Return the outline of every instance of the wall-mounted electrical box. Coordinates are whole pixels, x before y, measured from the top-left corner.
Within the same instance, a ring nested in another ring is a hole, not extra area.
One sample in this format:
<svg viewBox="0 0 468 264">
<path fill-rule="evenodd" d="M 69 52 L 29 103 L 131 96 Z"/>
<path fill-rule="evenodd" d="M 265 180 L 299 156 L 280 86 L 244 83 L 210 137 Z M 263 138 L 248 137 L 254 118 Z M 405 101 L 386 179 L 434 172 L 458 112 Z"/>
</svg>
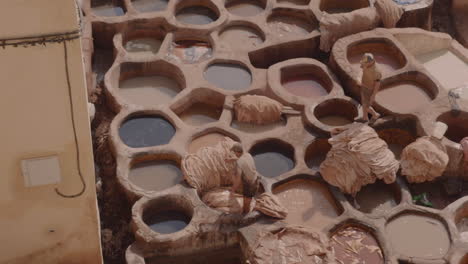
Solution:
<svg viewBox="0 0 468 264">
<path fill-rule="evenodd" d="M 58 156 L 54 155 L 54 156 L 41 157 L 29 159 L 25 159 L 21 161 L 22 173 L 24 177 L 25 185 L 27 187 L 31 187 L 44 185 L 55 184 L 59 183 L 61 180 L 61 173 L 59 160 Z"/>
</svg>

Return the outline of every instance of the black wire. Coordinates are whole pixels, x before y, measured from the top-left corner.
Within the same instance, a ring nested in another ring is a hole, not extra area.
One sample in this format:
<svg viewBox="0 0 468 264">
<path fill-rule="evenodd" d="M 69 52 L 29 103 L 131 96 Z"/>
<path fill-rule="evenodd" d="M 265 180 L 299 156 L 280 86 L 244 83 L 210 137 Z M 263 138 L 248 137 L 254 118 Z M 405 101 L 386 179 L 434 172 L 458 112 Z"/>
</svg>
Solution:
<svg viewBox="0 0 468 264">
<path fill-rule="evenodd" d="M 76 152 L 77 168 L 78 174 L 82 183 L 82 190 L 76 194 L 68 195 L 64 194 L 57 188 L 55 188 L 56 193 L 61 196 L 67 198 L 74 198 L 82 195 L 85 191 L 87 186 L 82 174 L 81 169 L 80 151 L 79 147 L 77 134 L 74 115 L 74 110 L 72 96 L 72 91 L 71 87 L 69 70 L 68 61 L 68 57 L 67 46 L 66 41 L 63 41 L 64 53 L 64 59 L 66 78 L 68 89 L 68 94 L 70 106 L 71 118 L 72 125 L 74 137 L 76 148 Z"/>
</svg>

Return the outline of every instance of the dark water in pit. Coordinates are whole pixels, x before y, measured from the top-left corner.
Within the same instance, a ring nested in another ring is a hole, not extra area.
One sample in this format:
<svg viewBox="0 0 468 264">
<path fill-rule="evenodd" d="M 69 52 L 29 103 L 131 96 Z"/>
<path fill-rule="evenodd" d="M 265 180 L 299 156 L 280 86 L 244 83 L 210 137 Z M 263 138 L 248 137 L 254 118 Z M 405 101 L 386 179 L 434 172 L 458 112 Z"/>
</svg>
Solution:
<svg viewBox="0 0 468 264">
<path fill-rule="evenodd" d="M 218 17 L 215 12 L 214 12 L 210 9 L 206 7 L 200 6 L 191 6 L 193 7 L 188 7 L 181 9 L 178 13 L 177 11 L 176 17 L 178 21 L 183 23 L 197 25 L 202 25 L 209 24 L 217 20 Z"/>
<path fill-rule="evenodd" d="M 204 74 L 206 80 L 218 87 L 227 90 L 242 90 L 246 89 L 250 86 L 252 81 L 252 77 L 250 71 L 246 68 L 240 65 L 235 64 L 223 63 L 216 63 L 209 66 L 206 70 Z"/>
<path fill-rule="evenodd" d="M 139 11 L 140 12 L 152 12 L 165 10 L 168 4 L 168 0 L 133 0 L 132 3 L 133 7 Z"/>
<path fill-rule="evenodd" d="M 183 229 L 189 224 L 190 220 L 186 215 L 180 212 L 176 211 L 161 211 L 149 219 L 145 221 L 152 230 L 159 233 L 163 234 L 167 234 L 174 233 Z"/>
<path fill-rule="evenodd" d="M 123 8 L 119 6 L 115 6 L 111 4 L 106 4 L 108 5 L 95 6 L 97 7 L 92 7 L 93 12 L 98 16 L 110 17 L 113 16 L 122 16 L 126 13 L 125 12 Z"/>
<path fill-rule="evenodd" d="M 175 133 L 175 129 L 168 121 L 161 117 L 149 116 L 144 116 L 133 118 L 128 120 L 123 123 L 119 130 L 119 134 L 123 142 L 130 147 L 136 148 L 145 147 L 155 146 L 167 144 L 171 140 Z"/>
<path fill-rule="evenodd" d="M 294 153 L 287 153 L 290 151 L 284 151 L 281 147 L 274 144 L 275 143 L 270 144 L 269 142 L 267 146 L 264 142 L 261 146 L 255 146 L 251 152 L 254 159 L 257 171 L 261 174 L 266 177 L 276 177 L 293 169 L 295 165 L 293 158 Z"/>
</svg>

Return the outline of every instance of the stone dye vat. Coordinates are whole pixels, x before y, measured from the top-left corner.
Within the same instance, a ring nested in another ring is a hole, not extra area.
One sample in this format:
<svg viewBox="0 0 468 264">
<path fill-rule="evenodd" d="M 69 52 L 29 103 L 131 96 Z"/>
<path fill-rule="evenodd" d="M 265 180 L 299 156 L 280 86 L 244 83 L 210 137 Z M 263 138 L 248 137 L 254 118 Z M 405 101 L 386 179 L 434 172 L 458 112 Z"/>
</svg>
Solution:
<svg viewBox="0 0 468 264">
<path fill-rule="evenodd" d="M 368 1 L 284 0 L 232 1 L 210 0 L 159 1 L 135 0 L 123 1 L 118 15 L 98 16 L 93 10 L 88 0 L 84 4 L 85 19 L 84 42 L 89 86 L 99 103 L 96 123 L 104 132 L 98 133 L 96 153 L 98 166 L 109 175 L 103 176 L 104 186 L 116 176 L 116 188 L 123 190 L 129 205 L 121 205 L 132 214 L 117 220 L 131 223 L 124 236 L 134 238 L 121 241 L 120 263 L 125 250 L 127 263 L 255 263 L 272 263 L 259 261 L 254 237 L 299 239 L 298 254 L 305 254 L 304 240 L 318 246 L 321 255 L 307 257 L 312 263 L 332 258 L 332 250 L 343 264 L 355 260 L 370 263 L 453 263 L 461 262 L 465 254 L 461 238 L 466 229 L 466 196 L 439 209 L 423 207 L 412 202 L 411 189 L 402 178 L 389 186 L 379 182 L 366 186 L 353 200 L 322 180 L 317 170 L 331 148 L 327 141 L 333 129 L 345 127 L 362 117 L 358 79 L 360 68 L 357 64 L 364 52 L 374 52 L 383 70 L 382 85 L 375 108 L 383 116 L 372 125 L 396 155 L 418 137 L 429 134 L 433 122 L 439 120 L 449 125 L 449 131 L 443 141 L 454 161 L 448 170 L 449 175 L 462 175 L 454 160 L 462 153 L 458 141 L 466 129 L 463 121 L 468 110 L 465 99 L 456 99 L 461 108 L 457 116 L 453 113 L 447 95 L 448 88 L 430 67 L 431 61 L 425 64 L 417 59 L 425 54 L 447 49 L 457 56 L 456 65 L 468 57 L 448 36 L 415 29 L 377 29 L 338 40 L 329 56 L 319 52 L 319 20 L 323 12 L 346 12 L 373 5 Z M 198 192 L 181 179 L 180 161 L 189 154 L 224 141 L 228 136 L 253 156 L 259 178 L 257 195 L 272 194 L 289 212 L 285 219 L 262 216 L 257 212 L 229 214 L 207 206 Z M 243 95 L 259 95 L 274 99 L 299 114 L 283 113 L 277 123 L 261 125 L 239 122 L 228 104 Z M 400 232 L 400 221 L 415 212 L 428 214 L 439 244 L 430 246 L 437 249 L 430 255 L 418 248 L 401 249 L 388 233 Z M 404 23 L 427 24 L 429 18 L 410 13 L 417 10 L 426 12 L 432 1 L 422 0 L 418 3 L 399 1 L 409 17 Z M 292 251 L 285 253 L 291 259 L 299 257 Z"/>
</svg>

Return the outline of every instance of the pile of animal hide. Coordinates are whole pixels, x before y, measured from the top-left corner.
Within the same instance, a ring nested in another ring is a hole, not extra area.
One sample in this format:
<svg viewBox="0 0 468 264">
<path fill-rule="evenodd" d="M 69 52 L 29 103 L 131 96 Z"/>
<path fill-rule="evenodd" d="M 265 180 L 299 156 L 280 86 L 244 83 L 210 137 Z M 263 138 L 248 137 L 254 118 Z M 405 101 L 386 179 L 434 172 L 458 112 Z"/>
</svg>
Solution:
<svg viewBox="0 0 468 264">
<path fill-rule="evenodd" d="M 283 105 L 280 103 L 270 98 L 264 96 L 254 95 L 244 95 L 235 100 L 234 105 L 234 110 L 236 118 L 240 122 L 256 124 L 260 125 L 264 125 L 274 123 L 280 120 L 282 115 Z"/>
<path fill-rule="evenodd" d="M 313 230 L 302 227 L 286 227 L 279 230 L 274 230 L 268 231 L 262 230 L 257 236 L 248 249 L 247 256 L 249 263 L 256 264 L 318 264 L 335 263 L 333 250 L 330 245 L 329 241 Z"/>
<path fill-rule="evenodd" d="M 402 173 L 410 183 L 419 183 L 427 181 L 431 181 L 442 175 L 447 166 L 449 159 L 445 146 L 441 143 L 440 139 L 434 137 L 427 136 L 416 139 L 417 140 L 406 147 L 403 151 L 401 157 L 401 163 Z"/>
<path fill-rule="evenodd" d="M 242 172 L 238 169 L 236 159 L 231 152 L 231 148 L 236 142 L 227 137 L 222 141 L 213 147 L 205 147 L 200 149 L 195 153 L 187 155 L 182 161 L 182 170 L 184 178 L 189 185 L 197 190 L 205 203 L 211 207 L 229 213 L 247 213 L 256 210 L 270 216 L 278 218 L 285 218 L 287 214 L 286 210 L 280 203 L 274 195 L 269 193 L 264 193 L 257 196 L 253 197 L 248 209 L 244 208 L 244 199 L 251 199 L 233 191 L 241 191 L 239 190 L 232 190 L 226 187 L 238 186 L 242 188 Z"/>
<path fill-rule="evenodd" d="M 389 184 L 394 182 L 399 168 L 399 164 L 394 155 L 389 149 L 385 141 L 379 138 L 375 130 L 365 124 L 355 123 L 346 128 L 342 132 L 332 136 L 329 141 L 332 147 L 325 160 L 320 167 L 320 172 L 325 181 L 339 188 L 343 192 L 350 194 L 354 196 L 363 186 L 374 183 L 378 179 L 382 179 L 385 183 Z"/>
<path fill-rule="evenodd" d="M 212 189 L 224 186 L 229 186 L 234 185 L 235 181 L 241 181 L 240 176 L 238 175 L 236 159 L 231 152 L 231 148 L 236 142 L 226 136 L 225 139 L 213 147 L 204 147 L 200 149 L 195 153 L 185 156 L 182 162 L 182 172 L 187 183 L 192 187 L 198 190 L 198 192 L 203 193 Z"/>
<path fill-rule="evenodd" d="M 333 44 L 340 38 L 361 32 L 371 30 L 377 27 L 380 24 L 381 20 L 386 28 L 393 28 L 399 20 L 404 12 L 402 8 L 396 4 L 391 0 L 377 0 L 374 7 L 370 7 L 358 9 L 351 12 L 344 13 L 330 14 L 324 12 L 320 20 L 320 28 L 321 34 L 320 45 L 320 49 L 326 52 L 329 52 Z"/>
<path fill-rule="evenodd" d="M 209 206 L 224 212 L 236 214 L 248 213 L 255 210 L 269 216 L 281 219 L 287 217 L 287 211 L 273 194 L 269 193 L 264 193 L 251 199 L 240 194 L 233 192 L 227 188 L 218 188 L 203 194 L 202 200 Z M 244 208 L 244 199 L 250 199 L 250 202 L 248 201 L 249 208 Z"/>
</svg>

